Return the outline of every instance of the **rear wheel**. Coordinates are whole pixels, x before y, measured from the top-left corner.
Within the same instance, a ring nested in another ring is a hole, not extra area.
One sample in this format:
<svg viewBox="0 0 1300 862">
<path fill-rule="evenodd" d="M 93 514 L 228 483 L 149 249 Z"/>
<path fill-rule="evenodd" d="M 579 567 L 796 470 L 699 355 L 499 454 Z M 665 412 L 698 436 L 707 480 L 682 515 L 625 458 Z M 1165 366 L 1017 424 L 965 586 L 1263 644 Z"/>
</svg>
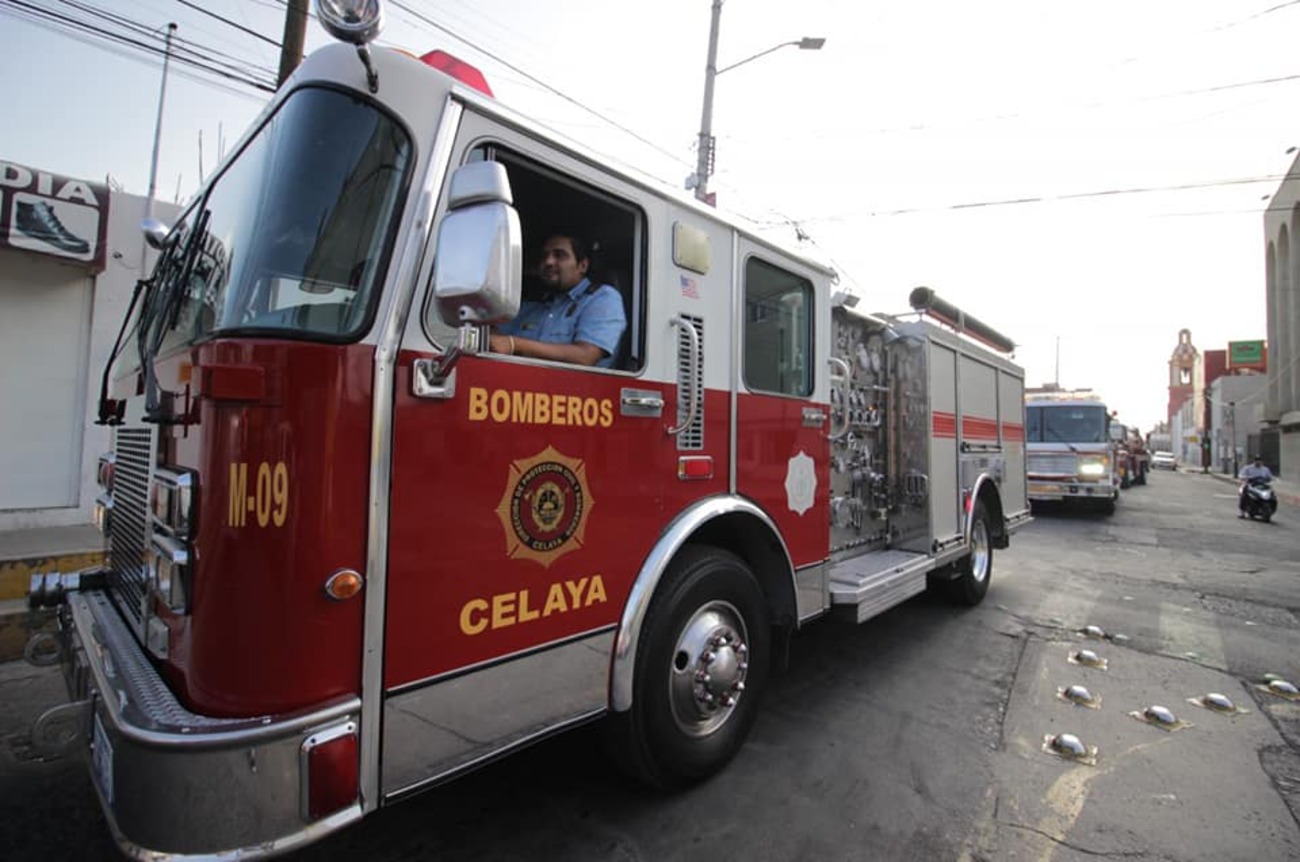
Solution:
<svg viewBox="0 0 1300 862">
<path fill-rule="evenodd" d="M 991 579 L 993 563 L 993 548 L 991 540 L 991 531 L 985 506 L 980 500 L 974 504 L 969 545 L 970 554 L 957 563 L 958 576 L 950 583 L 950 594 L 956 601 L 973 606 L 979 604 L 987 593 Z"/>
<path fill-rule="evenodd" d="M 740 748 L 753 725 L 766 681 L 770 650 L 770 622 L 764 595 L 744 560 L 722 549 L 695 545 L 684 548 L 667 573 L 646 614 L 634 675 L 632 707 L 626 712 L 613 714 L 606 723 L 605 742 L 619 765 L 638 779 L 665 789 L 680 788 L 706 779 L 724 767 Z"/>
</svg>

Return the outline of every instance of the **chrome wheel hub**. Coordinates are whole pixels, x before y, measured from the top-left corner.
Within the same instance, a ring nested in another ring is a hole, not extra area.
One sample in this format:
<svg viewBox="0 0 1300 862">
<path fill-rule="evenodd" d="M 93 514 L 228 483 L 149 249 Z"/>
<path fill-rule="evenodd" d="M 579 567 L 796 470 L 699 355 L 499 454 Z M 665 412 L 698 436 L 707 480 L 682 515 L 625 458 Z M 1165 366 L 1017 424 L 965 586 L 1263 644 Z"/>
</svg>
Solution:
<svg viewBox="0 0 1300 862">
<path fill-rule="evenodd" d="M 977 582 L 982 582 L 988 577 L 990 566 L 990 552 L 991 546 L 987 526 L 982 519 L 974 522 L 971 532 L 971 557 L 970 566 L 972 579 Z"/>
<path fill-rule="evenodd" d="M 669 695 L 673 718 L 680 730 L 691 736 L 702 737 L 711 734 L 727 721 L 743 693 L 749 665 L 749 652 L 744 621 L 738 611 L 729 603 L 717 601 L 699 608 L 684 627 L 675 647 L 669 681 Z"/>
</svg>

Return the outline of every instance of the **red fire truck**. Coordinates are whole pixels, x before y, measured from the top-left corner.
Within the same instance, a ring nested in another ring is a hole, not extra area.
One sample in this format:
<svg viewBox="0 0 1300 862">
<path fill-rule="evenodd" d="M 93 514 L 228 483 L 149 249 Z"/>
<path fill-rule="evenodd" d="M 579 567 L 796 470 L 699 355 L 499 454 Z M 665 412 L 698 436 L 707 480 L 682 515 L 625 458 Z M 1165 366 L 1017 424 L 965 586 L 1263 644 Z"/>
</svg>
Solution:
<svg viewBox="0 0 1300 862">
<path fill-rule="evenodd" d="M 112 451 L 100 459 L 98 520 L 107 535 L 107 567 L 35 579 L 32 603 L 57 607 L 60 635 L 29 645 L 33 659 L 61 662 L 73 697 L 33 729 L 38 744 L 86 750 L 93 782 L 120 847 L 134 858 L 271 856 L 303 845 L 368 813 L 564 729 L 602 718 L 610 749 L 632 773 L 662 787 L 686 786 L 719 771 L 745 741 L 782 642 L 808 622 L 837 612 L 860 623 L 931 586 L 973 604 L 988 590 L 994 554 L 1027 519 L 1022 376 L 995 332 L 921 289 L 911 298 L 919 313 L 898 318 L 857 313 L 834 288 L 834 272 L 759 239 L 714 211 L 618 170 L 500 106 L 472 71 L 448 59 L 366 48 L 374 25 L 331 18 L 324 3 L 320 17 L 348 40 L 310 55 L 171 229 L 148 227 L 160 259 L 129 313 L 100 414 L 114 428 Z M 489 352 L 488 328 L 513 316 L 528 282 L 523 265 L 560 224 L 592 235 L 595 267 L 623 295 L 629 326 L 611 368 L 582 367 Z"/>
</svg>

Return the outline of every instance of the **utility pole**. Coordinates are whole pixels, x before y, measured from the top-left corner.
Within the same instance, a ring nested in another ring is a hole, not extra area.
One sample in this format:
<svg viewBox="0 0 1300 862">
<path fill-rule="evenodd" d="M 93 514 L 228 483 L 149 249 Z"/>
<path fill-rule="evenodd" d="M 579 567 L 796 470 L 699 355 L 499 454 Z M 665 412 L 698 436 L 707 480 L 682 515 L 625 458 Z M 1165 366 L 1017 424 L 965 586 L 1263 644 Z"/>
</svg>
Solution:
<svg viewBox="0 0 1300 862">
<path fill-rule="evenodd" d="M 703 106 L 698 146 L 694 193 L 697 200 L 713 205 L 708 192 L 708 179 L 713 172 L 714 140 L 711 129 L 714 86 L 715 78 L 717 73 L 716 62 L 720 16 L 724 0 L 713 0 Z"/>
<path fill-rule="evenodd" d="M 1231 475 L 1235 477 L 1238 472 L 1238 453 L 1235 432 L 1235 400 L 1228 403 L 1229 410 L 1228 419 L 1231 457 L 1230 462 Z"/>
<path fill-rule="evenodd" d="M 1059 391 L 1060 385 L 1060 375 L 1059 371 L 1060 365 L 1060 336 L 1058 335 L 1055 341 L 1055 358 L 1054 381 L 1055 386 Z"/>
<path fill-rule="evenodd" d="M 283 84 L 300 63 L 303 57 L 306 27 L 308 15 L 307 0 L 288 0 L 278 76 L 277 87 Z"/>
<path fill-rule="evenodd" d="M 164 59 L 155 129 L 148 187 L 146 198 L 145 219 L 152 218 L 153 204 L 156 188 L 156 178 L 160 147 L 160 141 L 166 89 L 172 39 L 178 25 L 173 22 L 167 25 L 167 33 L 165 39 Z"/>
</svg>

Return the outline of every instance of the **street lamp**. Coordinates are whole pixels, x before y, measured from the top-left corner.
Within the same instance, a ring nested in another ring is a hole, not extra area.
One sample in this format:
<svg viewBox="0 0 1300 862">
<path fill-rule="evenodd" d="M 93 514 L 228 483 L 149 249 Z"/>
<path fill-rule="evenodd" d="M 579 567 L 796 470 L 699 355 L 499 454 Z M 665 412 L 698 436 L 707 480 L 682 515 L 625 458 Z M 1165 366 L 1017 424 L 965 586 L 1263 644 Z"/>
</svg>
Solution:
<svg viewBox="0 0 1300 862">
<path fill-rule="evenodd" d="M 780 43 L 720 69 L 716 68 L 718 33 L 721 9 L 723 0 L 713 0 L 712 13 L 701 125 L 698 144 L 697 165 L 696 172 L 687 178 L 686 188 L 693 188 L 697 199 L 713 206 L 713 196 L 707 191 L 708 178 L 713 174 L 714 148 L 714 138 L 712 134 L 712 111 L 714 84 L 716 76 L 784 47 L 794 46 L 802 50 L 821 50 L 826 40 L 821 37 L 809 37 Z"/>
</svg>

